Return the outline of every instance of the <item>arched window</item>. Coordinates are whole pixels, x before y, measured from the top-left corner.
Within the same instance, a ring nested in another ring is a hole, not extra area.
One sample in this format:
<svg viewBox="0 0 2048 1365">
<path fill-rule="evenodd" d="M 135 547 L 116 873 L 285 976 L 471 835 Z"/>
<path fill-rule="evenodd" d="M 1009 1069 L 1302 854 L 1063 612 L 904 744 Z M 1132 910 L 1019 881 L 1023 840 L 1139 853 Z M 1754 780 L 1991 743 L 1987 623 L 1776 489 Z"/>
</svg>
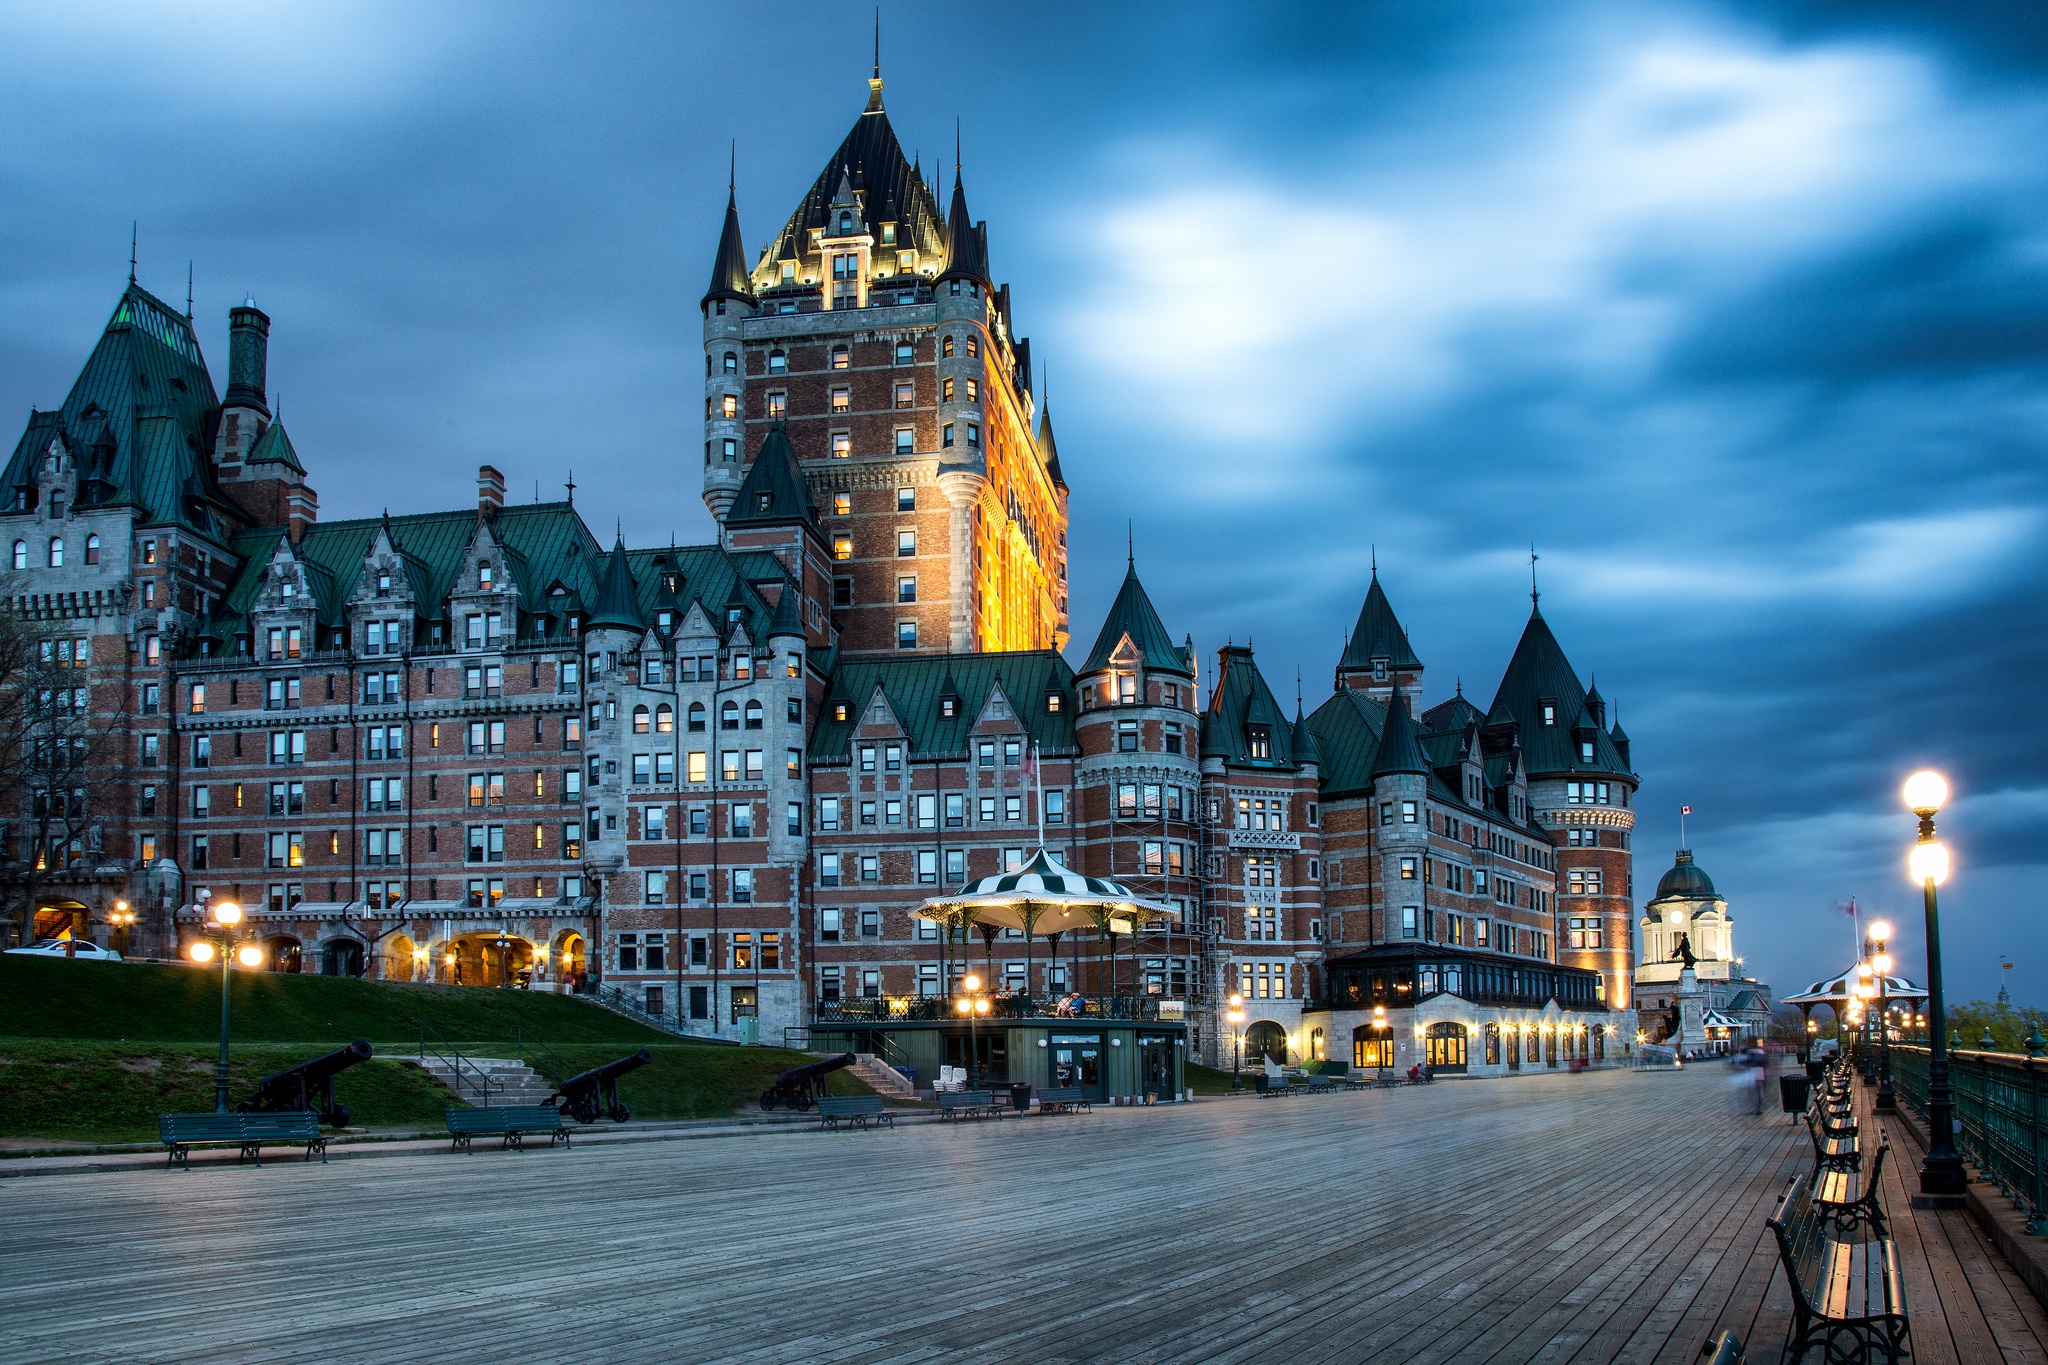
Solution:
<svg viewBox="0 0 2048 1365">
<path fill-rule="evenodd" d="M 643 704 L 635 706 L 632 715 L 632 728 L 634 734 L 648 734 L 650 729 L 650 712 L 648 707 Z"/>
<path fill-rule="evenodd" d="M 1393 1062 L 1393 1043 L 1390 1029 L 1359 1024 L 1352 1031 L 1352 1066 L 1356 1070 L 1391 1068 Z"/>
<path fill-rule="evenodd" d="M 1263 1059 L 1270 1059 L 1277 1064 L 1285 1065 L 1287 1061 L 1287 1034 L 1279 1024 L 1268 1019 L 1253 1024 L 1244 1035 L 1244 1058 L 1247 1063 L 1254 1066 L 1261 1065 Z"/>
<path fill-rule="evenodd" d="M 1488 1023 L 1484 1029 L 1484 1054 L 1486 1065 L 1501 1065 L 1501 1032 L 1498 1024 Z"/>
<path fill-rule="evenodd" d="M 706 707 L 702 703 L 694 702 L 689 705 L 687 714 L 688 720 L 688 729 L 693 732 L 701 732 L 706 729 L 707 715 Z"/>
<path fill-rule="evenodd" d="M 89 565 L 96 565 L 100 563 L 101 539 L 97 534 L 92 534 L 87 537 L 85 552 L 85 562 Z"/>
<path fill-rule="evenodd" d="M 674 733 L 674 710 L 669 704 L 664 703 L 657 706 L 655 724 L 657 733 Z"/>
<path fill-rule="evenodd" d="M 769 352 L 767 364 L 768 374 L 781 374 L 786 373 L 787 367 L 786 353 L 779 349 Z"/>
<path fill-rule="evenodd" d="M 62 538 L 52 538 L 49 543 L 48 552 L 48 567 L 62 567 L 64 563 L 64 543 Z"/>
<path fill-rule="evenodd" d="M 25 540 L 16 540 L 13 545 L 12 562 L 12 567 L 18 570 L 27 568 L 28 562 L 28 554 Z"/>
<path fill-rule="evenodd" d="M 950 334 L 943 337 L 941 351 L 942 357 L 949 358 L 954 355 L 954 339 Z"/>
<path fill-rule="evenodd" d="M 1314 1062 L 1321 1062 L 1327 1060 L 1325 1053 L 1325 1030 L 1321 1028 L 1311 1030 L 1309 1046 L 1309 1061 Z"/>
<path fill-rule="evenodd" d="M 758 700 L 746 702 L 745 713 L 745 728 L 751 730 L 761 729 L 763 725 L 763 706 Z"/>
<path fill-rule="evenodd" d="M 722 356 L 723 373 L 733 375 L 738 373 L 738 358 L 735 352 L 727 351 Z"/>
<path fill-rule="evenodd" d="M 852 230 L 853 220 L 851 213 L 843 210 L 838 216 L 838 233 L 843 234 L 850 234 Z"/>
<path fill-rule="evenodd" d="M 739 726 L 739 708 L 737 702 L 727 701 L 720 706 L 721 730 L 737 730 Z"/>
</svg>

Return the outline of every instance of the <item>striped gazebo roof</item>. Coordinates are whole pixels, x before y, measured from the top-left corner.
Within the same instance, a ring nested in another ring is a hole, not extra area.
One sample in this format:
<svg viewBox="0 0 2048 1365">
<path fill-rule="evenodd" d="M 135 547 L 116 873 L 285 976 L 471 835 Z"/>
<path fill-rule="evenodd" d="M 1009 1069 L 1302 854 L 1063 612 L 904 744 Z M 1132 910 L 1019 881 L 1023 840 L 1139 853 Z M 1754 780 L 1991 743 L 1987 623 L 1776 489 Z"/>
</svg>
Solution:
<svg viewBox="0 0 2048 1365">
<path fill-rule="evenodd" d="M 1086 876 L 1070 869 L 1043 846 L 1020 868 L 971 881 L 954 894 L 929 898 L 913 912 L 920 918 L 946 923 L 965 918 L 968 922 L 1019 929 L 1027 933 L 1048 934 L 1081 927 L 1104 928 L 1118 919 L 1181 919 L 1180 911 L 1169 905 L 1143 898 L 1118 881 Z"/>
</svg>

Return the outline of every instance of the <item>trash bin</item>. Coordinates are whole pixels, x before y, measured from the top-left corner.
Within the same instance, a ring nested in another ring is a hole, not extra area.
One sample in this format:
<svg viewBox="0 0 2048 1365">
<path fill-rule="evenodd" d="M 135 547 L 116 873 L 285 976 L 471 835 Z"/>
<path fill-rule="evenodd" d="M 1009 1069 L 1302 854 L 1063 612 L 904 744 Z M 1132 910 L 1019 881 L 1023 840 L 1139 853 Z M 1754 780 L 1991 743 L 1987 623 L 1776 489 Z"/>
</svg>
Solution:
<svg viewBox="0 0 2048 1365">
<path fill-rule="evenodd" d="M 1827 1064 L 1824 1060 L 1810 1060 L 1805 1063 L 1805 1071 L 1810 1084 L 1818 1085 L 1823 1078 Z"/>
<path fill-rule="evenodd" d="M 1803 1113 L 1807 1106 L 1810 1081 L 1804 1076 L 1785 1075 L 1779 1078 L 1782 1110 L 1786 1113 L 1796 1115 Z"/>
<path fill-rule="evenodd" d="M 1029 1084 L 1021 1083 L 1014 1083 L 1009 1086 L 1011 1100 L 1014 1110 L 1019 1113 L 1029 1112 L 1032 1093 L 1032 1088 Z"/>
</svg>

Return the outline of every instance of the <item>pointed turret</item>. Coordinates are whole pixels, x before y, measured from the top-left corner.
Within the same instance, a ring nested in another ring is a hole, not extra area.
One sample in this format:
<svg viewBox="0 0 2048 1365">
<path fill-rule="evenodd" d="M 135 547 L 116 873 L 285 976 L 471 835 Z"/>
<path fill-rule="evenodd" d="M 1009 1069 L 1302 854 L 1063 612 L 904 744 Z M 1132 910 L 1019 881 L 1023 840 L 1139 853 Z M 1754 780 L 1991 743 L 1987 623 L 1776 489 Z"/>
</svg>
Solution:
<svg viewBox="0 0 2048 1365">
<path fill-rule="evenodd" d="M 808 487 L 782 424 L 772 426 L 745 477 L 724 523 L 728 527 L 790 522 L 815 523 L 817 514 Z"/>
<path fill-rule="evenodd" d="M 728 204 L 707 291 L 699 306 L 706 308 L 715 300 L 731 300 L 750 305 L 755 302 L 736 205 L 736 192 L 729 186 Z"/>
<path fill-rule="evenodd" d="M 1399 774 L 1427 775 L 1431 768 L 1418 740 L 1408 710 L 1405 698 L 1396 697 L 1388 710 L 1386 722 L 1381 735 L 1379 750 L 1371 770 L 1373 779 Z"/>
<path fill-rule="evenodd" d="M 1127 573 L 1089 655 L 1076 676 L 1087 675 L 1111 666 L 1112 659 L 1122 640 L 1128 636 L 1141 655 L 1144 669 L 1193 676 L 1191 663 L 1176 647 L 1138 578 L 1133 561 L 1127 567 Z"/>
<path fill-rule="evenodd" d="M 1296 727 L 1291 725 L 1255 663 L 1250 646 L 1229 645 L 1220 651 L 1218 678 L 1201 734 L 1201 757 L 1222 759 L 1230 765 L 1292 767 L 1296 762 L 1292 742 Z"/>
<path fill-rule="evenodd" d="M 639 611 L 636 584 L 629 565 L 623 539 L 619 538 L 607 560 L 593 612 L 588 623 L 590 629 L 615 628 L 639 631 L 646 625 Z"/>
<path fill-rule="evenodd" d="M 1298 698 L 1296 715 L 1291 732 L 1291 744 L 1294 761 L 1304 766 L 1320 764 L 1320 758 L 1315 739 L 1307 724 L 1300 700 Z"/>
<path fill-rule="evenodd" d="M 1048 407 L 1041 415 L 1037 438 L 1037 446 L 1040 459 L 1054 487 L 1063 492 L 1068 491 L 1059 461 Z"/>
<path fill-rule="evenodd" d="M 956 177 L 947 218 L 948 247 L 946 265 L 938 278 L 942 281 L 955 278 L 971 279 L 991 290 L 986 248 L 986 225 L 974 223 L 969 213 L 961 175 L 956 168 Z"/>
<path fill-rule="evenodd" d="M 1537 605 L 1532 611 L 1488 715 L 1489 727 L 1506 718 L 1516 722 L 1528 774 L 1604 771 L 1627 773 L 1628 767 L 1598 722 L 1588 715 L 1589 697 Z"/>
<path fill-rule="evenodd" d="M 1336 688 L 1361 691 L 1385 705 L 1397 694 L 1406 698 L 1412 708 L 1419 707 L 1423 666 L 1414 652 L 1378 578 L 1375 564 L 1365 599 L 1336 671 Z"/>
<path fill-rule="evenodd" d="M 800 595 L 796 582 L 786 576 L 777 599 L 769 630 L 769 636 L 803 639 L 805 635 L 798 603 Z"/>
<path fill-rule="evenodd" d="M 286 433 L 283 421 L 279 418 L 268 425 L 249 450 L 245 463 L 250 466 L 276 464 L 293 473 L 303 475 L 305 470 Z"/>
</svg>

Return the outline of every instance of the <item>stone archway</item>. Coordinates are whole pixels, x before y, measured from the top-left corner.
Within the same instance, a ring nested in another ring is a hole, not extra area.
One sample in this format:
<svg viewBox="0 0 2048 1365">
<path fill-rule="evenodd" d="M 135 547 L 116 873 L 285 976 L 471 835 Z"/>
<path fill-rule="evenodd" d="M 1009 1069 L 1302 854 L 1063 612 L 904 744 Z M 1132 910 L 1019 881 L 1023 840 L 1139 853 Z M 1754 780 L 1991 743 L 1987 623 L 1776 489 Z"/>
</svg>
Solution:
<svg viewBox="0 0 2048 1365">
<path fill-rule="evenodd" d="M 344 936 L 331 939 L 321 945 L 319 968 L 321 975 L 359 977 L 364 974 L 366 958 L 365 945 L 356 938 Z"/>
<path fill-rule="evenodd" d="M 573 993 L 586 988 L 589 965 L 588 940 L 579 929 L 564 929 L 554 936 L 550 956 L 553 978 L 561 984 L 559 988 Z"/>
<path fill-rule="evenodd" d="M 89 910 L 83 903 L 73 900 L 46 901 L 35 911 L 32 934 L 33 942 L 60 938 L 68 935 L 83 940 L 89 936 Z"/>
<path fill-rule="evenodd" d="M 1288 1041 L 1286 1032 L 1280 1024 L 1269 1020 L 1262 1020 L 1251 1025 L 1244 1034 L 1244 1055 L 1248 1065 L 1260 1065 L 1264 1058 L 1284 1066 L 1288 1059 Z"/>
<path fill-rule="evenodd" d="M 304 968 L 304 952 L 302 942 L 294 936 L 280 934 L 265 938 L 262 942 L 265 958 L 262 969 L 279 973 L 300 973 Z"/>
<path fill-rule="evenodd" d="M 464 935 L 450 942 L 444 950 L 444 963 L 448 968 L 447 980 L 459 985 L 495 988 L 508 985 L 523 986 L 531 977 L 535 956 L 532 943 L 513 933 L 482 932 Z"/>
<path fill-rule="evenodd" d="M 423 955 L 409 935 L 400 932 L 385 940 L 380 955 L 380 974 L 382 979 L 390 981 L 409 982 L 425 975 Z"/>
</svg>

